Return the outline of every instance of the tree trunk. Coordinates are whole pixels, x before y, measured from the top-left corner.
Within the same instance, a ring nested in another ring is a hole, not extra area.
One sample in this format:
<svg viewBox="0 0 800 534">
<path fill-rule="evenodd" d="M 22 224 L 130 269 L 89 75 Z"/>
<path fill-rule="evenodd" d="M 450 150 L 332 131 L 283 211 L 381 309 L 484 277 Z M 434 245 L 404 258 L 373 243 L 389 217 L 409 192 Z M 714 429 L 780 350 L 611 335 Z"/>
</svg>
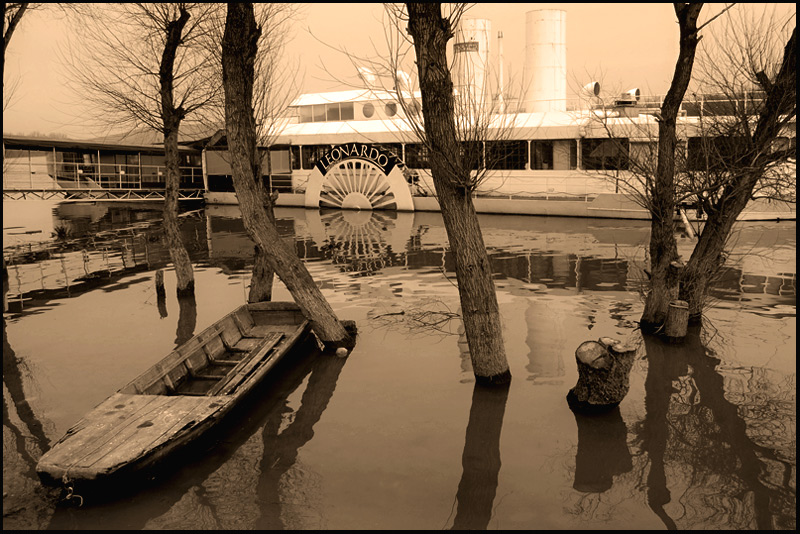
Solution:
<svg viewBox="0 0 800 534">
<path fill-rule="evenodd" d="M 181 238 L 178 220 L 178 199 L 180 183 L 180 156 L 178 148 L 178 137 L 180 125 L 184 112 L 181 108 L 176 108 L 174 104 L 174 67 L 177 49 L 181 42 L 183 30 L 190 17 L 188 12 L 181 6 L 179 19 L 167 23 L 164 49 L 161 60 L 159 74 L 161 106 L 161 115 L 163 123 L 166 174 L 165 181 L 165 196 L 163 212 L 164 233 L 171 259 L 175 267 L 177 282 L 177 295 L 181 297 L 194 295 L 194 279 L 191 261 Z"/>
<path fill-rule="evenodd" d="M 674 4 L 680 30 L 680 50 L 671 84 L 660 111 L 657 170 L 650 196 L 651 226 L 650 252 L 651 274 L 650 288 L 640 322 L 643 333 L 650 333 L 659 329 L 665 321 L 669 303 L 676 289 L 670 282 L 667 272 L 670 264 L 678 258 L 674 221 L 675 209 L 675 156 L 677 115 L 690 80 L 697 46 L 699 39 L 697 32 L 697 19 L 703 4 Z"/>
<path fill-rule="evenodd" d="M 164 234 L 171 259 L 175 268 L 177 280 L 177 293 L 179 297 L 194 295 L 194 280 L 192 264 L 188 253 L 181 238 L 178 217 L 178 198 L 180 178 L 178 143 L 178 131 L 176 127 L 165 134 L 166 171 L 165 196 L 163 212 L 163 220 Z"/>
<path fill-rule="evenodd" d="M 252 106 L 254 74 L 254 63 L 260 30 L 256 25 L 252 3 L 229 3 L 222 46 L 223 82 L 225 90 L 225 112 L 229 148 L 231 152 L 233 179 L 245 227 L 250 237 L 268 256 L 274 269 L 310 322 L 317 337 L 330 348 L 341 346 L 352 346 L 353 340 L 334 313 L 300 259 L 282 240 L 264 207 L 255 173 L 260 169 L 259 158 L 256 148 L 256 129 Z"/>
<path fill-rule="evenodd" d="M 629 390 L 629 377 L 636 349 L 611 338 L 604 337 L 596 341 L 585 341 L 577 348 L 575 353 L 579 374 L 579 378 L 575 386 L 568 392 L 567 401 L 572 411 L 587 414 L 593 414 L 607 412 L 619 405 Z"/>
<path fill-rule="evenodd" d="M 694 324 L 701 323 L 702 315 L 709 289 L 715 275 L 724 264 L 724 251 L 728 235 L 741 209 L 734 212 L 729 208 L 725 210 L 712 212 L 706 222 L 691 256 L 682 273 L 680 287 L 679 298 L 687 302 L 689 309 L 689 321 Z"/>
<path fill-rule="evenodd" d="M 758 182 L 769 165 L 769 153 L 773 142 L 780 133 L 782 120 L 785 116 L 796 113 L 796 27 L 785 47 L 781 66 L 773 83 L 764 88 L 767 93 L 763 111 L 759 114 L 756 126 L 751 139 L 753 148 L 747 152 L 747 161 L 737 162 L 731 172 L 734 178 L 723 190 L 719 200 L 712 208 L 683 274 L 681 282 L 681 298 L 689 303 L 690 321 L 700 322 L 709 286 L 714 275 L 725 262 L 724 253 L 726 242 L 736 220 L 749 201 Z"/>
<path fill-rule="evenodd" d="M 272 300 L 272 292 L 274 273 L 267 253 L 263 252 L 259 246 L 254 246 L 254 262 L 250 288 L 248 296 L 248 303 L 254 303 L 268 301 Z"/>
<path fill-rule="evenodd" d="M 268 254 L 263 251 L 260 247 L 254 246 L 254 263 L 250 289 L 248 297 L 248 302 L 253 303 L 271 300 L 274 276 L 274 271 L 269 260 Z M 265 209 L 272 224 L 275 225 L 274 206 L 273 197 L 259 178 L 258 182 Z M 270 175 L 271 163 L 270 150 L 266 150 L 267 175 Z M 260 178 L 262 171 L 260 169 L 255 175 Z"/>
<path fill-rule="evenodd" d="M 668 341 L 676 343 L 682 342 L 687 332 L 689 312 L 688 305 L 686 301 L 676 299 L 670 303 L 667 318 L 665 322 L 664 333 Z"/>
<path fill-rule="evenodd" d="M 452 81 L 447 60 L 447 42 L 453 35 L 453 29 L 442 16 L 440 3 L 414 4 L 408 3 L 407 7 L 409 16 L 408 30 L 413 38 L 419 75 L 425 133 L 429 145 L 433 147 L 430 158 L 432 175 L 451 249 L 455 258 L 456 272 L 464 325 L 476 381 L 483 383 L 507 383 L 511 378 L 503 343 L 501 323 L 490 264 L 469 189 L 465 186 L 470 169 L 457 160 L 461 150 L 455 127 L 455 110 Z"/>
</svg>

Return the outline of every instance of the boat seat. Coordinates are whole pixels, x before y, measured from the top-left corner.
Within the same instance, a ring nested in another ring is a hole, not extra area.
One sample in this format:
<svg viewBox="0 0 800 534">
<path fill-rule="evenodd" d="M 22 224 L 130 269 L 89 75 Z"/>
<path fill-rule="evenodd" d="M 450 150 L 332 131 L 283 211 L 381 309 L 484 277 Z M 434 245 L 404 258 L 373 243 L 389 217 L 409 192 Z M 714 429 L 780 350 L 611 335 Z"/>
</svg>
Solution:
<svg viewBox="0 0 800 534">
<path fill-rule="evenodd" d="M 252 334 L 252 327 L 248 327 L 244 325 L 241 319 L 237 314 L 233 314 L 232 316 L 235 323 L 240 333 L 243 338 L 260 338 L 264 336 L 261 336 Z"/>
</svg>

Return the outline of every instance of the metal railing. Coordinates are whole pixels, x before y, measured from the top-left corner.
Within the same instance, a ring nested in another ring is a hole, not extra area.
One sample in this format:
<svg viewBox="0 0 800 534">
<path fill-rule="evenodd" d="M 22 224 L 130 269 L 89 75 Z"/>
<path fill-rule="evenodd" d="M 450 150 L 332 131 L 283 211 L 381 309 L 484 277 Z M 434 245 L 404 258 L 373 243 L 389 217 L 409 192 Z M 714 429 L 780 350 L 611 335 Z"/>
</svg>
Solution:
<svg viewBox="0 0 800 534">
<path fill-rule="evenodd" d="M 12 191 L 17 190 L 103 189 L 122 189 L 153 190 L 163 189 L 165 185 L 166 170 L 165 166 L 129 164 L 49 162 L 36 162 L 14 158 L 4 159 L 3 179 L 3 189 Z M 180 189 L 204 189 L 202 168 L 198 166 L 184 166 L 179 168 L 181 173 Z"/>
</svg>

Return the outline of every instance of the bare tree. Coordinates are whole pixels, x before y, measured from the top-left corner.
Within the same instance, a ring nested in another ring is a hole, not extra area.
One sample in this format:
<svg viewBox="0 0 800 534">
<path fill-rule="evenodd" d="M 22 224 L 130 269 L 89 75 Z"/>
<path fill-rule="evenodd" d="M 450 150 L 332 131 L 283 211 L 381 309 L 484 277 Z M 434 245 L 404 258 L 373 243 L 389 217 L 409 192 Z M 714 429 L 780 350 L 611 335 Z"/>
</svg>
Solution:
<svg viewBox="0 0 800 534">
<path fill-rule="evenodd" d="M 263 195 L 255 181 L 261 170 L 261 158 L 257 148 L 256 122 L 253 113 L 253 91 L 258 44 L 261 31 L 256 22 L 252 3 L 229 3 L 222 45 L 223 82 L 225 97 L 226 129 L 231 156 L 233 179 L 245 227 L 250 237 L 266 254 L 276 272 L 310 321 L 317 337 L 328 347 L 351 346 L 355 342 L 336 316 L 302 262 L 281 238 L 263 203 Z"/>
<path fill-rule="evenodd" d="M 458 3 L 444 16 L 440 3 L 408 4 L 404 7 L 407 14 L 407 30 L 413 39 L 421 96 L 421 128 L 418 132 L 428 149 L 432 176 L 451 250 L 454 254 L 463 321 L 468 342 L 476 381 L 489 384 L 505 384 L 511 379 L 502 336 L 502 327 L 491 267 L 471 195 L 480 183 L 480 174 L 472 171 L 482 166 L 477 162 L 476 138 L 464 138 L 463 131 L 480 132 L 481 128 L 470 128 L 486 114 L 473 113 L 469 99 L 461 99 L 464 108 L 459 114 L 447 52 L 447 43 L 453 36 L 466 7 Z"/>
<path fill-rule="evenodd" d="M 261 30 L 255 62 L 255 78 L 253 88 L 253 105 L 256 124 L 257 144 L 262 149 L 261 168 L 254 176 L 268 215 L 275 225 L 274 204 L 278 193 L 271 188 L 272 162 L 272 151 L 268 148 L 273 145 L 286 120 L 286 111 L 298 92 L 297 71 L 286 59 L 285 48 L 290 38 L 290 21 L 295 18 L 299 10 L 297 4 L 285 3 L 261 3 L 254 6 L 256 21 Z M 255 246 L 254 263 L 248 302 L 271 301 L 274 273 L 268 259 L 260 247 Z M 219 80 L 222 79 L 221 45 L 226 19 L 220 16 L 214 30 L 211 52 L 215 57 L 219 72 Z M 220 92 L 219 114 L 212 117 L 213 125 L 225 124 L 225 113 L 222 90 Z M 268 177 L 266 181 L 260 178 L 264 176 Z M 230 163 L 229 153 L 226 160 Z"/>
<path fill-rule="evenodd" d="M 3 45 L 2 68 L 3 80 L 5 80 L 4 75 L 4 69 L 6 52 L 11 41 L 14 32 L 29 6 L 29 3 L 3 3 L 4 16 L 3 37 Z"/>
<path fill-rule="evenodd" d="M 747 11 L 728 6 L 698 27 L 696 14 L 687 19 L 688 7 L 676 6 L 681 29 L 681 52 L 671 90 L 678 88 L 687 117 L 677 118 L 674 98 L 648 114 L 614 118 L 614 111 L 597 105 L 591 122 L 607 135 L 611 165 L 626 168 L 624 172 L 605 173 L 617 183 L 617 189 L 651 212 L 653 232 L 650 244 L 652 279 L 641 326 L 648 333 L 660 331 L 670 300 L 679 298 L 689 303 L 690 319 L 700 321 L 710 283 L 726 259 L 725 246 L 737 218 L 750 200 L 766 199 L 780 203 L 796 203 L 796 153 L 791 126 L 796 119 L 793 15 L 781 20 L 766 7 L 762 15 L 748 18 Z M 684 267 L 677 255 L 673 223 L 676 206 L 694 206 L 706 219 L 688 263 Z M 697 46 L 690 37 L 717 19 L 709 34 L 713 40 L 699 54 L 694 76 L 700 98 L 685 99 L 689 55 L 685 48 Z M 658 143 L 628 143 L 628 138 L 657 139 Z M 648 109 L 646 102 L 632 109 Z M 672 146 L 663 142 L 672 136 Z"/>
<path fill-rule="evenodd" d="M 91 17 L 84 17 L 79 26 L 80 36 L 78 48 L 69 52 L 67 63 L 71 76 L 84 99 L 94 104 L 98 117 L 102 117 L 105 125 L 130 132 L 145 130 L 155 131 L 163 135 L 166 169 L 163 218 L 164 232 L 177 277 L 177 291 L 179 295 L 194 295 L 194 279 L 191 261 L 180 236 L 177 214 L 180 179 L 180 158 L 178 138 L 182 125 L 194 122 L 202 125 L 202 112 L 214 102 L 219 85 L 214 81 L 206 43 L 209 22 L 220 7 L 215 4 L 128 4 L 124 3 L 98 6 Z"/>
<path fill-rule="evenodd" d="M 662 326 L 666 318 L 669 302 L 675 298 L 678 280 L 674 276 L 671 264 L 678 260 L 674 221 L 675 207 L 675 151 L 677 142 L 676 127 L 678 112 L 690 81 L 697 47 L 700 39 L 697 23 L 703 4 L 683 4 L 675 3 L 674 7 L 679 26 L 679 53 L 670 87 L 661 106 L 658 123 L 658 151 L 656 172 L 649 191 L 651 219 L 651 234 L 649 247 L 651 274 L 651 286 L 646 298 L 644 311 L 640 322 L 643 332 L 654 332 Z"/>
<path fill-rule="evenodd" d="M 710 279 L 726 261 L 725 247 L 734 223 L 748 203 L 756 197 L 796 203 L 796 147 L 791 144 L 797 109 L 796 80 L 796 27 L 793 14 L 786 20 L 765 17 L 749 19 L 742 13 L 729 13 L 718 28 L 718 46 L 709 49 L 698 63 L 702 86 L 723 95 L 726 109 L 702 115 L 696 138 L 699 144 L 687 173 L 687 181 L 707 219 L 680 279 L 680 298 L 688 302 L 691 317 L 700 319 L 706 299 Z"/>
</svg>

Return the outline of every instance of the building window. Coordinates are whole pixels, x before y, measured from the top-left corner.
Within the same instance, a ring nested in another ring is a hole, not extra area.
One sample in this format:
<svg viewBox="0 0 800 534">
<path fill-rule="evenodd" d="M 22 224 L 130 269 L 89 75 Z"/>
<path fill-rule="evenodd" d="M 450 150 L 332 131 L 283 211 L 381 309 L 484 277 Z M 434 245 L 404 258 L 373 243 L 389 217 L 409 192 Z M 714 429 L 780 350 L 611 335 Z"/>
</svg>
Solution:
<svg viewBox="0 0 800 534">
<path fill-rule="evenodd" d="M 581 139 L 582 165 L 583 169 L 588 170 L 628 170 L 629 140 L 626 138 L 612 138 L 610 139 Z"/>
<path fill-rule="evenodd" d="M 523 170 L 527 167 L 528 153 L 527 141 L 490 141 L 486 143 L 486 163 L 487 169 L 498 170 Z"/>
<path fill-rule="evenodd" d="M 322 157 L 331 149 L 331 145 L 306 145 L 302 147 L 302 168 L 305 170 L 311 170 L 317 161 Z"/>
<path fill-rule="evenodd" d="M 387 103 L 385 106 L 385 112 L 387 117 L 392 117 L 396 115 L 397 111 L 397 104 L 395 103 Z"/>
<path fill-rule="evenodd" d="M 326 104 L 321 104 L 319 105 L 313 105 L 313 122 L 326 122 Z"/>
<path fill-rule="evenodd" d="M 718 137 L 692 137 L 688 139 L 688 169 L 697 171 L 718 170 L 724 171 L 735 165 L 749 149 L 746 137 L 720 136 Z"/>
<path fill-rule="evenodd" d="M 531 170 L 549 170 L 553 169 L 553 141 L 531 141 Z"/>
<path fill-rule="evenodd" d="M 353 103 L 340 103 L 340 120 L 344 121 L 347 120 L 354 120 L 354 107 Z"/>
<path fill-rule="evenodd" d="M 398 143 L 373 143 L 372 146 L 378 149 L 392 154 L 398 158 L 401 162 L 403 160 L 402 153 L 402 144 Z"/>
<path fill-rule="evenodd" d="M 577 145 L 576 140 L 565 140 L 531 141 L 531 170 L 573 170 L 577 168 Z"/>
<path fill-rule="evenodd" d="M 428 152 L 427 147 L 423 144 L 406 144 L 405 147 L 406 164 L 409 168 L 418 169 L 426 169 L 430 168 Z"/>
<path fill-rule="evenodd" d="M 362 110 L 363 115 L 367 118 L 371 118 L 374 114 L 375 109 L 373 104 L 371 103 L 367 103 L 363 105 Z"/>
<path fill-rule="evenodd" d="M 473 170 L 484 168 L 484 164 L 483 143 L 479 141 L 465 141 L 461 143 L 460 157 L 461 156 L 463 165 L 467 168 Z"/>
<path fill-rule="evenodd" d="M 422 108 L 421 110 L 421 105 L 418 101 L 414 100 L 407 103 L 406 107 L 406 111 L 409 116 L 413 117 L 417 117 L 421 114 Z"/>
<path fill-rule="evenodd" d="M 313 110 L 312 106 L 300 106 L 299 109 L 299 122 L 302 123 L 312 122 L 313 118 Z"/>
<path fill-rule="evenodd" d="M 326 104 L 326 121 L 340 121 L 340 112 L 338 102 L 333 104 Z"/>
</svg>

